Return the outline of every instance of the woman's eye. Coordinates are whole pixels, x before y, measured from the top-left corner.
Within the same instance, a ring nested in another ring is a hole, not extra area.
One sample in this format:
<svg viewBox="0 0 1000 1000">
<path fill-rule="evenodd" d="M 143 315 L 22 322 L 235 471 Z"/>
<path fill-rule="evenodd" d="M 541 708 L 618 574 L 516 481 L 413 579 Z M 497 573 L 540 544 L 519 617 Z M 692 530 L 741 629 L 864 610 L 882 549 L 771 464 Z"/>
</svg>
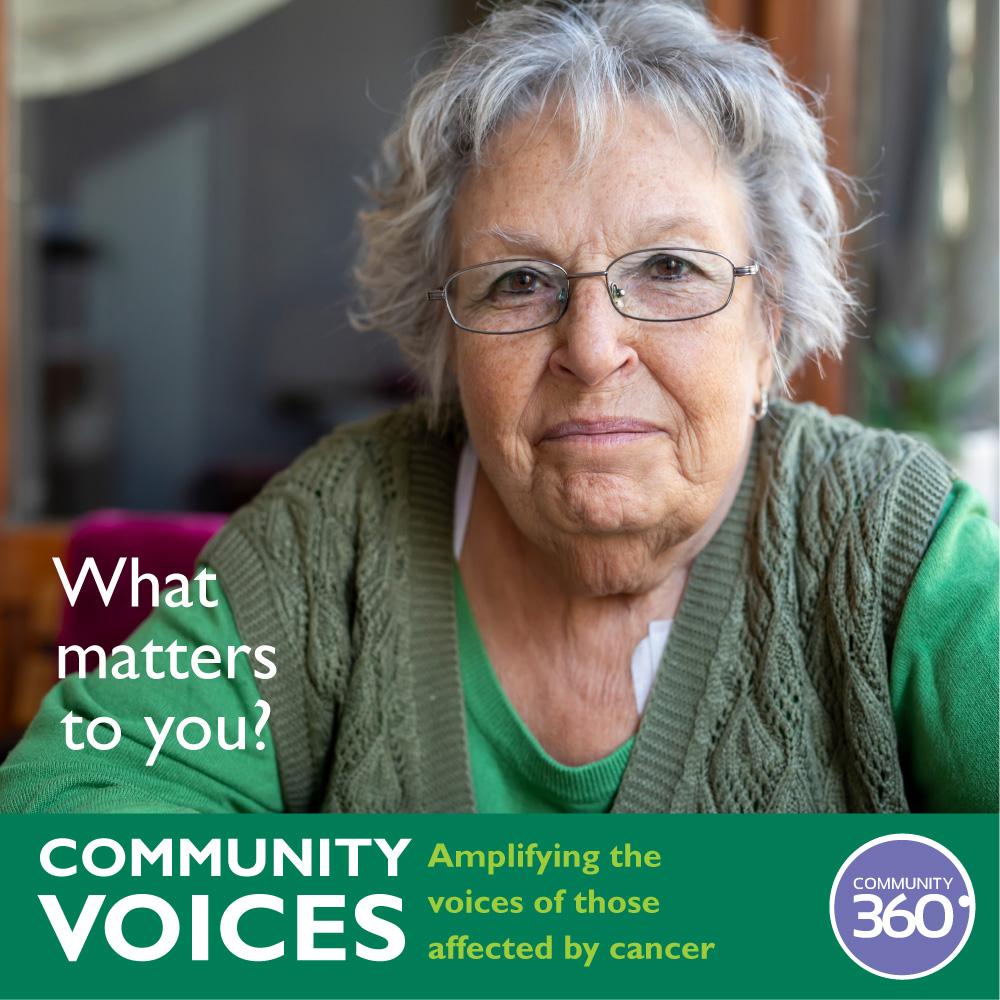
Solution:
<svg viewBox="0 0 1000 1000">
<path fill-rule="evenodd" d="M 692 271 L 691 263 L 676 257 L 669 256 L 654 258 L 648 265 L 654 278 L 670 280 L 682 278 Z"/>
<path fill-rule="evenodd" d="M 519 270 L 507 273 L 496 281 L 495 290 L 499 292 L 517 294 L 531 293 L 538 290 L 540 283 L 540 276 L 535 272 L 528 270 Z"/>
</svg>

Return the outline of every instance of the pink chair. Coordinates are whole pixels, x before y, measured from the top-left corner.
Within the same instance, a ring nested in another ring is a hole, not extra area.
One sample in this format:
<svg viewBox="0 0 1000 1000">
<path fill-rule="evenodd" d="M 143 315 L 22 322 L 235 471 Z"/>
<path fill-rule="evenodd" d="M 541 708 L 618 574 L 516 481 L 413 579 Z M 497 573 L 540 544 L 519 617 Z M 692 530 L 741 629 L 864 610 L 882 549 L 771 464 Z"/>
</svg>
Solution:
<svg viewBox="0 0 1000 1000">
<path fill-rule="evenodd" d="M 178 573 L 190 577 L 195 570 L 197 558 L 202 548 L 226 521 L 226 516 L 213 514 L 149 514 L 120 511 L 100 511 L 85 516 L 76 525 L 70 537 L 64 565 L 69 583 L 74 585 L 87 557 L 93 557 L 103 579 L 109 581 L 121 557 L 137 557 L 139 571 L 155 575 L 162 586 L 168 575 Z M 131 566 L 126 563 L 109 605 L 105 606 L 98 587 L 89 574 L 74 605 L 65 602 L 58 641 L 60 645 L 97 645 L 109 652 L 114 646 L 124 642 L 152 610 L 151 588 L 144 584 L 139 593 L 150 602 L 139 607 L 131 606 Z"/>
</svg>

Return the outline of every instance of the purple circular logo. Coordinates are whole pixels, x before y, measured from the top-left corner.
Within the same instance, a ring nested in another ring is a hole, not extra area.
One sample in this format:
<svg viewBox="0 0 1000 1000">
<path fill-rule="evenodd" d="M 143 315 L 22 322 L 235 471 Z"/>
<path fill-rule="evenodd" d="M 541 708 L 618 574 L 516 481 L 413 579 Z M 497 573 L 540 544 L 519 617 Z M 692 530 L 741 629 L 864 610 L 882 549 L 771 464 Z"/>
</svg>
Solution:
<svg viewBox="0 0 1000 1000">
<path fill-rule="evenodd" d="M 975 913 L 974 891 L 966 869 L 954 854 L 937 842 L 919 835 L 897 834 L 871 840 L 852 853 L 842 865 L 834 881 L 830 897 L 830 918 L 836 938 L 848 956 L 865 970 L 888 979 L 912 979 L 928 975 L 947 965 L 962 949 L 971 932 Z"/>
</svg>

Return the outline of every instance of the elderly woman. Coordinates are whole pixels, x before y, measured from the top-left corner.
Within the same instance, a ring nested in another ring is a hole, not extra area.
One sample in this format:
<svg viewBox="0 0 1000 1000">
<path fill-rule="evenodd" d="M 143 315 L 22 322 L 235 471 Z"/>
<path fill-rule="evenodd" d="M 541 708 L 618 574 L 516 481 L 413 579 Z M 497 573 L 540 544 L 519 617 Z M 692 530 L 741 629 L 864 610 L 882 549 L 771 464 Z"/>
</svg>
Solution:
<svg viewBox="0 0 1000 1000">
<path fill-rule="evenodd" d="M 819 125 L 767 49 L 725 33 L 677 1 L 504 7 L 450 45 L 442 66 L 418 82 L 372 186 L 377 206 L 362 217 L 361 325 L 392 330 L 425 380 L 421 404 L 329 435 L 242 509 L 205 552 L 217 607 L 159 610 L 131 641 L 276 648 L 277 671 L 256 679 L 248 664 L 223 681 L 68 681 L 57 687 L 3 774 L 8 808 L 410 811 L 814 811 L 995 810 L 997 802 L 997 534 L 980 500 L 925 444 L 779 399 L 789 374 L 813 353 L 839 349 L 852 299 L 843 282 L 839 220 Z M 144 714 L 258 717 L 257 699 L 270 703 L 269 739 L 244 752 L 164 750 L 150 769 Z M 113 754 L 65 751 L 59 719 L 115 716 L 126 736 Z"/>
</svg>

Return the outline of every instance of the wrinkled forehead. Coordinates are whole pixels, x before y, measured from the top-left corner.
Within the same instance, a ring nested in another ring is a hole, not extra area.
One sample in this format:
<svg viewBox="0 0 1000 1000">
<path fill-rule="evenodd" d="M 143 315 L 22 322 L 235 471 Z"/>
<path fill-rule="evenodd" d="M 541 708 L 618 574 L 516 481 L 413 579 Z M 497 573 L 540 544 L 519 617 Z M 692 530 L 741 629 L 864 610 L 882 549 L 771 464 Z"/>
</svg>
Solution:
<svg viewBox="0 0 1000 1000">
<path fill-rule="evenodd" d="M 516 254 L 529 254 L 578 266 L 583 258 L 613 257 L 631 250 L 660 244 L 716 250 L 738 260 L 747 254 L 744 196 L 738 176 L 698 127 L 685 119 L 668 118 L 636 102 L 625 106 L 597 132 L 593 147 L 581 151 L 579 122 L 575 115 L 559 111 L 523 116 L 498 131 L 485 146 L 478 161 L 468 168 L 457 193 L 451 219 L 452 263 L 455 267 Z"/>
</svg>

